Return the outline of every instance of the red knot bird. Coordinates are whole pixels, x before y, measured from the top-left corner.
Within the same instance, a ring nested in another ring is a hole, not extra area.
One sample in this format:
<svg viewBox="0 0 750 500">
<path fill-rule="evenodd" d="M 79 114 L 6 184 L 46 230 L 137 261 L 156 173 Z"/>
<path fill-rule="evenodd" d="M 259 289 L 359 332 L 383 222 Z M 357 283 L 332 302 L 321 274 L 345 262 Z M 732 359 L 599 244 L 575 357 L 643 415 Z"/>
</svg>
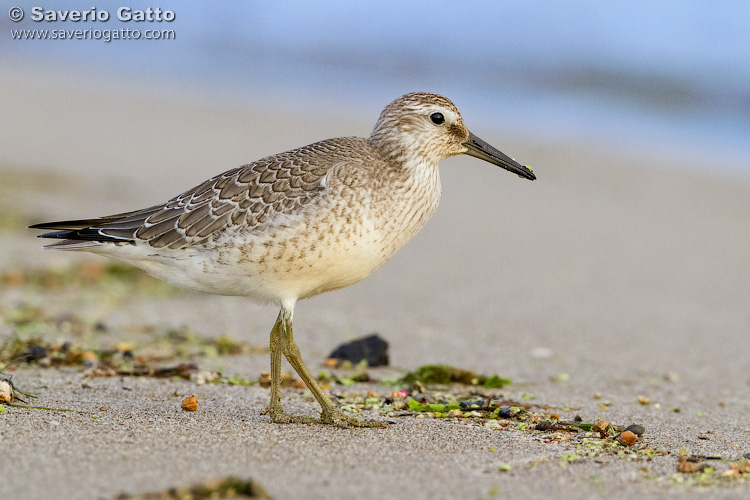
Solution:
<svg viewBox="0 0 750 500">
<path fill-rule="evenodd" d="M 329 139 L 255 161 L 216 176 L 162 204 L 135 211 L 97 218 L 37 224 L 29 227 L 54 231 L 39 236 L 62 240 L 44 248 L 59 250 L 89 251 L 139 267 L 155 277 L 182 288 L 212 294 L 242 296 L 281 307 L 270 335 L 271 379 L 270 402 L 263 412 L 275 423 L 319 423 L 367 427 L 384 426 L 385 422 L 355 419 L 337 409 L 306 367 L 293 337 L 292 320 L 296 301 L 352 285 L 376 271 L 419 231 L 436 210 L 441 193 L 438 165 L 441 160 L 460 154 L 472 155 L 532 181 L 535 173 L 469 132 L 456 106 L 446 97 L 430 93 L 409 93 L 385 106 L 369 138 L 349 137 Z M 283 354 L 323 408 L 319 420 L 288 415 L 281 407 L 280 372 Z"/>
</svg>

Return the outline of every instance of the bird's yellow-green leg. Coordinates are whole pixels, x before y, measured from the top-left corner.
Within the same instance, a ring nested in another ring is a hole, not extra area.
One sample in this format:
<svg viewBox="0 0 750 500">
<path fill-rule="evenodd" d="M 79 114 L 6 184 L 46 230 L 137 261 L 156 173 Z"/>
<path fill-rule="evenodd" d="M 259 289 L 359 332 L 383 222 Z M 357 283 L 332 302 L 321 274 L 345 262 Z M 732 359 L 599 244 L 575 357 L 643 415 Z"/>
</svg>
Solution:
<svg viewBox="0 0 750 500">
<path fill-rule="evenodd" d="M 284 412 L 281 403 L 281 391 L 280 387 L 281 381 L 281 369 L 282 347 L 283 338 L 282 331 L 283 320 L 282 319 L 283 309 L 279 315 L 270 334 L 271 381 L 270 402 L 268 406 L 262 411 L 263 415 L 268 414 L 273 422 L 278 423 L 312 423 L 314 419 L 308 418 L 295 417 Z"/>
<path fill-rule="evenodd" d="M 275 422 L 296 423 L 310 423 L 311 419 L 290 416 L 282 411 L 280 400 L 280 359 L 282 353 L 304 382 L 322 407 L 320 423 L 344 426 L 349 425 L 359 427 L 387 427 L 387 422 L 368 420 L 362 420 L 351 417 L 338 410 L 316 381 L 302 360 L 300 351 L 293 338 L 292 318 L 292 310 L 282 306 L 280 313 L 271 335 L 271 361 L 272 375 L 271 402 L 266 411 Z"/>
</svg>

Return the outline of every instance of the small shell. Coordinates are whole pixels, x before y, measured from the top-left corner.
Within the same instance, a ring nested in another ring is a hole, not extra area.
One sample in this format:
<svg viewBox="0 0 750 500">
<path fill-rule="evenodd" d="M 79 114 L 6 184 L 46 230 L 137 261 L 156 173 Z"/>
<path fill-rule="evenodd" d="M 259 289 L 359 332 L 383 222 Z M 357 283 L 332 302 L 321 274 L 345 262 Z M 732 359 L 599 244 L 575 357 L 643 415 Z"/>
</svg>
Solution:
<svg viewBox="0 0 750 500">
<path fill-rule="evenodd" d="M 11 403 L 13 398 L 13 391 L 11 386 L 9 382 L 5 380 L 0 380 L 0 402 Z"/>
<path fill-rule="evenodd" d="M 187 397 L 182 401 L 181 408 L 185 411 L 197 411 L 198 406 L 198 402 L 197 398 L 193 395 L 194 396 Z"/>
<path fill-rule="evenodd" d="M 637 437 L 633 432 L 629 431 L 625 431 L 619 435 L 618 440 L 621 443 L 627 446 L 632 446 L 637 441 Z"/>
</svg>

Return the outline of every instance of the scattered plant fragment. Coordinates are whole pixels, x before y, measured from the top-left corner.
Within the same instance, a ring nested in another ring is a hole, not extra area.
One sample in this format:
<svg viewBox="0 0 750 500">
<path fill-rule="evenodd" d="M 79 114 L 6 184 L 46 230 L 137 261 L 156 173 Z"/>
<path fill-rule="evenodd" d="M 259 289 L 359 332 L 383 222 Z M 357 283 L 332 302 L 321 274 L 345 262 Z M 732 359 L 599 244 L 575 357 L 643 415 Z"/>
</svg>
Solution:
<svg viewBox="0 0 750 500">
<path fill-rule="evenodd" d="M 750 460 L 738 463 L 731 463 L 729 466 L 730 468 L 722 473 L 722 476 L 727 477 L 738 479 L 750 479 Z"/>
<path fill-rule="evenodd" d="M 680 450 L 677 466 L 677 472 L 671 475 L 657 478 L 658 482 L 667 482 L 674 485 L 689 486 L 733 486 L 744 483 L 750 478 L 750 461 L 736 460 L 721 460 L 721 462 L 731 462 L 726 470 L 720 471 L 714 467 L 701 461 L 713 459 L 718 461 L 719 457 L 691 455 L 686 447 Z"/>
<path fill-rule="evenodd" d="M 615 433 L 613 429 L 608 422 L 601 419 L 597 419 L 594 424 L 591 430 L 595 432 L 599 433 L 600 437 L 604 439 L 605 438 Z"/>
<path fill-rule="evenodd" d="M 679 457 L 678 459 L 677 472 L 682 473 L 688 473 L 690 474 L 695 473 L 702 472 L 710 466 L 706 464 L 699 463 L 699 459 L 696 457 Z"/>
<path fill-rule="evenodd" d="M 219 498 L 254 498 L 264 500 L 270 500 L 271 498 L 264 488 L 254 481 L 241 479 L 233 476 L 219 478 L 196 484 L 176 487 L 157 492 L 136 494 L 130 494 L 124 493 L 117 496 L 116 500 L 181 500 L 185 499 L 198 500 L 205 500 Z"/>
</svg>

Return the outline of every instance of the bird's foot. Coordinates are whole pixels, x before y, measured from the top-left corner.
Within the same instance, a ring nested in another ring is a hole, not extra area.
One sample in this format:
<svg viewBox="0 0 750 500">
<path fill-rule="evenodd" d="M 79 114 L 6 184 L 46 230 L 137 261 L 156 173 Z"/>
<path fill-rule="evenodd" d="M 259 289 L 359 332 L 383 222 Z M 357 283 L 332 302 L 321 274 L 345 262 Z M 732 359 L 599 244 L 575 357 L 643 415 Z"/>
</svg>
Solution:
<svg viewBox="0 0 750 500">
<path fill-rule="evenodd" d="M 351 416 L 347 415 L 339 410 L 335 409 L 328 410 L 324 409 L 321 413 L 320 423 L 330 425 L 334 425 L 340 427 L 350 427 L 381 428 L 388 427 L 389 422 L 383 421 L 358 419 Z"/>
<path fill-rule="evenodd" d="M 269 415 L 272 422 L 279 424 L 309 424 L 319 422 L 312 417 L 303 417 L 293 416 L 283 411 L 280 405 L 270 405 L 262 410 L 261 415 Z"/>
</svg>

